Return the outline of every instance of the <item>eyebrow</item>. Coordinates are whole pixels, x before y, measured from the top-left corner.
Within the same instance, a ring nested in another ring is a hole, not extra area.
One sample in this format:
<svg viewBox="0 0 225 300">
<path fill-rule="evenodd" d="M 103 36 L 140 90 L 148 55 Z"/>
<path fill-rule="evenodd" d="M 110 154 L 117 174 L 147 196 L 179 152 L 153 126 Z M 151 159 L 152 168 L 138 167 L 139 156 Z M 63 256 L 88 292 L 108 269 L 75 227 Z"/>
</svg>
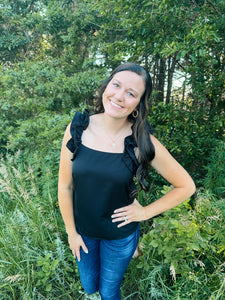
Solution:
<svg viewBox="0 0 225 300">
<path fill-rule="evenodd" d="M 138 95 L 140 94 L 135 90 L 132 88 L 127 89 L 130 90 L 137 94 Z M 121 84 L 121 83 L 118 79 L 114 78 L 112 79 L 115 80 L 119 83 Z"/>
</svg>

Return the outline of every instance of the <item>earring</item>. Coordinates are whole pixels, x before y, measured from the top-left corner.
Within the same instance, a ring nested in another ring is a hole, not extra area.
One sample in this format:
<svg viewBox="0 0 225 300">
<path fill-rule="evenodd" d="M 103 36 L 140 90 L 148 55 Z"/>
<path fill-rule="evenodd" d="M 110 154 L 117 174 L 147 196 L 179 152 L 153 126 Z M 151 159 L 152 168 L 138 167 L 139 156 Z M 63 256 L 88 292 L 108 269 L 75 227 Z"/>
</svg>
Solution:
<svg viewBox="0 0 225 300">
<path fill-rule="evenodd" d="M 133 119 L 134 117 L 136 119 L 137 118 L 139 113 L 138 110 L 136 110 L 132 112 Z"/>
</svg>

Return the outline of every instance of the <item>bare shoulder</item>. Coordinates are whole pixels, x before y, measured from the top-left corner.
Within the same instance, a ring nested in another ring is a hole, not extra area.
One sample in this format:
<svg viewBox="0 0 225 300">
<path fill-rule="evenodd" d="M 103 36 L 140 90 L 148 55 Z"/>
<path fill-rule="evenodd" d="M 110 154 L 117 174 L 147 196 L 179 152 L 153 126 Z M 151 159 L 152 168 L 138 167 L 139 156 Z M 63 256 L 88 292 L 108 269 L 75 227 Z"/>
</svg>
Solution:
<svg viewBox="0 0 225 300">
<path fill-rule="evenodd" d="M 72 137 L 70 131 L 71 123 L 69 123 L 69 124 L 66 128 L 62 142 L 61 153 L 61 157 L 64 156 L 68 156 L 71 160 L 72 155 L 71 150 L 70 152 L 68 148 L 67 147 L 67 143 L 71 138 Z"/>
<path fill-rule="evenodd" d="M 63 142 L 66 142 L 72 137 L 70 131 L 71 124 L 70 122 L 66 128 L 63 139 Z"/>
<path fill-rule="evenodd" d="M 150 136 L 150 137 L 155 149 L 155 156 L 151 163 L 152 166 L 157 169 L 157 167 L 162 165 L 173 164 L 178 163 L 176 161 L 166 148 L 155 136 L 151 135 Z"/>
<path fill-rule="evenodd" d="M 155 157 L 156 159 L 163 158 L 163 156 L 167 155 L 171 157 L 172 157 L 169 152 L 166 148 L 156 137 L 151 134 L 150 133 L 150 137 L 155 149 Z"/>
<path fill-rule="evenodd" d="M 59 176 L 59 187 L 64 188 L 66 187 L 67 188 L 72 186 L 72 160 L 73 154 L 67 147 L 67 142 L 70 140 L 71 136 L 70 130 L 71 122 L 67 127 L 65 131 L 62 143 L 60 159 Z"/>
</svg>

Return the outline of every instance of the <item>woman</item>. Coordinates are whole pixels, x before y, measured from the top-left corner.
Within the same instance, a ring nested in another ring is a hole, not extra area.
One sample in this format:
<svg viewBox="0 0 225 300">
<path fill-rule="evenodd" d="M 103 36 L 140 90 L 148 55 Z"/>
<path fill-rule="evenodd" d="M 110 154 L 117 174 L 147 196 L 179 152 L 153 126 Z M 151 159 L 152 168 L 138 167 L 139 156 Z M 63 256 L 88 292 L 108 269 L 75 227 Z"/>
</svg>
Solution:
<svg viewBox="0 0 225 300">
<path fill-rule="evenodd" d="M 83 114 L 76 113 L 71 124 L 66 129 L 62 145 L 59 174 L 58 194 L 60 210 L 65 224 L 69 244 L 73 254 L 77 260 L 80 277 L 83 288 L 89 295 L 99 290 L 102 300 L 121 300 L 120 289 L 122 279 L 138 243 L 139 233 L 139 222 L 149 219 L 181 203 L 194 193 L 195 187 L 193 180 L 183 168 L 151 133 L 150 127 L 147 121 L 147 102 L 152 90 L 151 78 L 148 72 L 139 65 L 132 63 L 125 63 L 116 68 L 102 86 L 94 115 L 89 116 L 87 110 Z M 147 190 L 147 184 L 146 177 L 150 165 L 167 180 L 174 188 L 161 198 L 145 207 L 140 204 L 135 197 L 137 191 L 133 179 L 135 175 L 141 188 Z"/>
</svg>

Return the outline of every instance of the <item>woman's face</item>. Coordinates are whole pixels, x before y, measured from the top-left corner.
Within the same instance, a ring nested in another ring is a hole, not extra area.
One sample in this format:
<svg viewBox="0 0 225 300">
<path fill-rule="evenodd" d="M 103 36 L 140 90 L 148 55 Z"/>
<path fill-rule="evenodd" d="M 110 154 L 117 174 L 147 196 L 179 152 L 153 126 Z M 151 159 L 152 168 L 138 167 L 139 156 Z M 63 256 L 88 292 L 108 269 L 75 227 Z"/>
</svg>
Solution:
<svg viewBox="0 0 225 300">
<path fill-rule="evenodd" d="M 102 100 L 105 113 L 112 117 L 119 119 L 127 118 L 137 107 L 143 94 L 145 90 L 145 84 L 143 78 L 137 74 L 133 72 L 129 71 L 122 71 L 117 73 L 116 73 L 107 86 L 102 96 Z"/>
</svg>

